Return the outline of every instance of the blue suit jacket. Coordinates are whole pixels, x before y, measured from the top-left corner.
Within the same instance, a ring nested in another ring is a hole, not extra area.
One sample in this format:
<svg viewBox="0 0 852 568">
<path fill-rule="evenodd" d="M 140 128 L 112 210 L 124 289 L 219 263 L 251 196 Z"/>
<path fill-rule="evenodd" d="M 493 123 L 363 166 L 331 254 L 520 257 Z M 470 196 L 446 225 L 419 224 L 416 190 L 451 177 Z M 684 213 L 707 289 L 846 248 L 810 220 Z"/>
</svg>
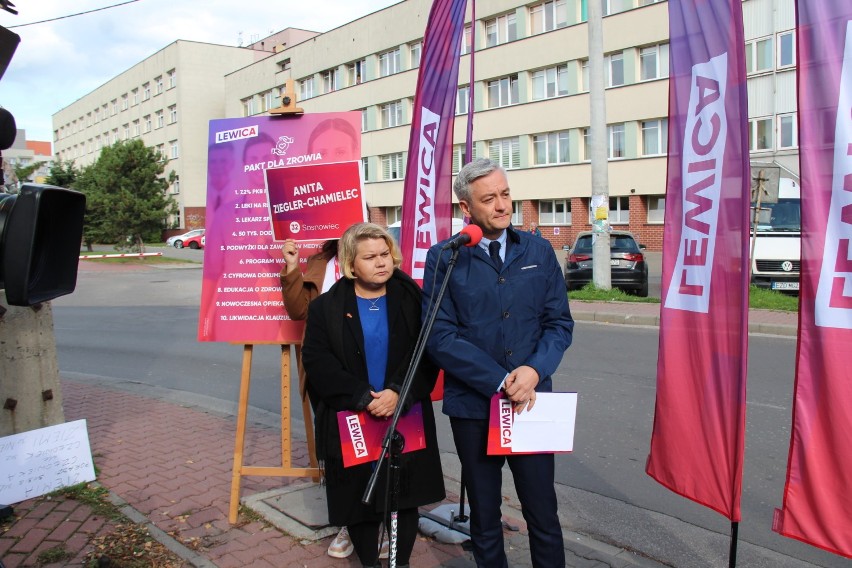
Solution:
<svg viewBox="0 0 852 568">
<path fill-rule="evenodd" d="M 552 391 L 551 379 L 572 339 L 574 323 L 569 310 L 564 278 L 552 248 L 547 241 L 516 231 L 510 227 L 507 231 L 507 249 L 504 264 L 499 272 L 487 253 L 479 246 L 461 249 L 427 344 L 427 352 L 435 363 L 445 370 L 444 402 L 443 412 L 451 417 L 485 419 L 488 415 L 490 398 L 496 392 L 507 373 L 522 365 L 532 366 L 540 376 L 538 391 Z M 440 242 L 428 251 L 424 279 L 424 319 L 446 273 L 451 251 L 442 251 Z"/>
</svg>

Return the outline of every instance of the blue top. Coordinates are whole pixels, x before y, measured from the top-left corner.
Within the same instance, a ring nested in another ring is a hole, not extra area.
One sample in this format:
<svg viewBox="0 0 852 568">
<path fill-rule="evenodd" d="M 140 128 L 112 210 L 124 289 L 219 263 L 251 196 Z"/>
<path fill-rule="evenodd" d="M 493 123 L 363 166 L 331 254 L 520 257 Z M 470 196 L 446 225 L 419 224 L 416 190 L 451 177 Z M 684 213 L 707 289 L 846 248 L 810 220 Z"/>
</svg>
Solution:
<svg viewBox="0 0 852 568">
<path fill-rule="evenodd" d="M 375 299 L 367 299 L 356 296 L 359 316 L 364 338 L 365 354 L 369 381 L 374 391 L 378 392 L 384 389 L 384 385 L 387 367 L 388 345 L 388 324 L 386 295 Z"/>
</svg>

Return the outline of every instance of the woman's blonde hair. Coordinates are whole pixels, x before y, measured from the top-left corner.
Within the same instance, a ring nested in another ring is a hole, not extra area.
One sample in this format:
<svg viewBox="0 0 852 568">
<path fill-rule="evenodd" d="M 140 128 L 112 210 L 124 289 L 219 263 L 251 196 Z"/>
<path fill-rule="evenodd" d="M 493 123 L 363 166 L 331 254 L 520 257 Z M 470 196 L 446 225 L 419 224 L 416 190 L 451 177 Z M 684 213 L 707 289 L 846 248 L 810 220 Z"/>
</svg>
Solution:
<svg viewBox="0 0 852 568">
<path fill-rule="evenodd" d="M 399 267 L 402 261 L 401 253 L 394 239 L 387 231 L 377 224 L 367 222 L 354 224 L 346 230 L 339 240 L 338 245 L 338 259 L 342 275 L 348 279 L 355 279 L 353 268 L 359 242 L 369 239 L 384 239 L 391 253 L 394 268 Z"/>
</svg>

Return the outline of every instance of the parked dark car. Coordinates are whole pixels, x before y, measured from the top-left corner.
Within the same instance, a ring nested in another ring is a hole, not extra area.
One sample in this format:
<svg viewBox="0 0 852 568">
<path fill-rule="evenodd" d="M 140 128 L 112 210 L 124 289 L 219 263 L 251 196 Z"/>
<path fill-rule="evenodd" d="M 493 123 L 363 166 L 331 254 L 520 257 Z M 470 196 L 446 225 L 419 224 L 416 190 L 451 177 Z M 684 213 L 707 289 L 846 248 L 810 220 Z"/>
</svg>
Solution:
<svg viewBox="0 0 852 568">
<path fill-rule="evenodd" d="M 644 297 L 648 297 L 648 267 L 642 250 L 646 246 L 638 244 L 632 233 L 624 231 L 611 231 L 610 239 L 611 286 Z M 567 251 L 564 273 L 566 285 L 568 291 L 581 288 L 593 281 L 593 244 L 591 231 L 578 234 L 575 244 Z"/>
</svg>

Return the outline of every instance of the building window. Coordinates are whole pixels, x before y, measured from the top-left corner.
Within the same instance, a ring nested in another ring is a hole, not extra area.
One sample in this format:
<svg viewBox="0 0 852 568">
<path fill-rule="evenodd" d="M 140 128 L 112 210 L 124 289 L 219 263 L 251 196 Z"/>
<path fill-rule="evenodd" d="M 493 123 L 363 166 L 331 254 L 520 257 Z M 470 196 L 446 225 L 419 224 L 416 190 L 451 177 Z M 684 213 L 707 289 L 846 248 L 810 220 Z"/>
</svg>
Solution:
<svg viewBox="0 0 852 568">
<path fill-rule="evenodd" d="M 368 113 L 366 107 L 365 109 L 361 109 L 361 131 L 363 132 L 367 132 L 368 130 Z"/>
<path fill-rule="evenodd" d="M 387 103 L 381 106 L 381 113 L 382 127 L 385 128 L 393 127 L 401 125 L 403 121 L 402 112 L 402 101 L 392 101 L 394 102 Z"/>
<path fill-rule="evenodd" d="M 168 88 L 170 89 L 176 87 L 176 71 L 177 70 L 173 69 L 169 71 L 168 72 L 167 74 L 168 78 Z"/>
<path fill-rule="evenodd" d="M 458 173 L 464 160 L 465 150 L 465 144 L 453 145 L 452 164 L 452 174 L 454 175 Z"/>
<path fill-rule="evenodd" d="M 134 120 L 133 123 L 133 136 L 136 137 L 140 136 L 141 132 L 140 121 L 138 120 Z"/>
<path fill-rule="evenodd" d="M 542 165 L 564 163 L 569 163 L 569 142 L 568 131 L 560 131 L 534 135 L 533 138 L 533 151 L 534 165 Z"/>
<path fill-rule="evenodd" d="M 403 152 L 386 155 L 382 155 L 380 159 L 382 167 L 382 180 L 391 180 L 402 179 L 404 176 L 404 171 Z"/>
<path fill-rule="evenodd" d="M 158 161 L 160 162 L 164 162 L 166 158 L 164 146 L 164 144 L 160 144 L 156 145 L 156 152 L 159 156 Z"/>
<path fill-rule="evenodd" d="M 386 222 L 388 226 L 401 221 L 401 214 L 402 206 L 391 206 L 385 208 Z"/>
<path fill-rule="evenodd" d="M 506 169 L 520 168 L 519 136 L 506 138 L 492 140 L 488 143 L 490 159 L 499 164 Z"/>
<path fill-rule="evenodd" d="M 773 46 L 772 38 L 765 38 L 746 42 L 745 47 L 746 68 L 747 74 L 758 73 L 772 69 L 773 65 Z"/>
<path fill-rule="evenodd" d="M 640 81 L 651 80 L 668 77 L 669 73 L 668 65 L 669 61 L 669 48 L 668 44 L 660 44 L 662 45 L 648 46 L 640 49 Z"/>
<path fill-rule="evenodd" d="M 462 40 L 460 55 L 464 55 L 471 52 L 471 45 L 472 39 L 471 26 L 467 25 L 464 29 Z"/>
<path fill-rule="evenodd" d="M 536 34 L 554 30 L 558 28 L 566 27 L 568 22 L 568 12 L 566 0 L 556 0 L 529 7 L 531 33 Z"/>
<path fill-rule="evenodd" d="M 609 125 L 607 129 L 608 137 L 608 158 L 612 159 L 625 157 L 626 144 L 625 137 L 625 127 L 624 123 Z"/>
<path fill-rule="evenodd" d="M 609 217 L 608 219 L 610 224 L 629 224 L 629 197 L 625 196 L 619 197 L 610 197 L 609 202 Z"/>
<path fill-rule="evenodd" d="M 178 148 L 178 142 L 177 140 L 173 140 L 171 141 L 170 142 L 170 158 L 173 159 L 177 159 L 179 155 Z"/>
<path fill-rule="evenodd" d="M 124 140 L 129 140 L 131 136 L 130 124 L 129 123 L 123 125 L 124 136 Z"/>
<path fill-rule="evenodd" d="M 608 220 L 610 224 L 629 224 L 629 197 L 625 196 L 620 197 L 609 197 L 609 205 Z M 589 205 L 589 223 L 593 223 L 595 218 L 592 209 L 590 200 Z"/>
<path fill-rule="evenodd" d="M 458 88 L 456 101 L 455 115 L 468 114 L 468 106 L 470 93 L 470 89 L 469 85 L 465 85 Z"/>
<path fill-rule="evenodd" d="M 605 57 L 606 83 L 607 87 L 615 87 L 625 84 L 624 63 L 623 52 L 618 53 L 614 53 Z"/>
<path fill-rule="evenodd" d="M 420 66 L 422 53 L 422 41 L 412 43 L 409 47 L 410 53 L 410 58 L 411 64 L 410 68 L 416 68 Z"/>
<path fill-rule="evenodd" d="M 122 95 L 121 100 L 121 110 L 123 111 L 128 109 L 128 96 L 126 93 Z"/>
<path fill-rule="evenodd" d="M 664 223 L 665 213 L 665 196 L 647 196 L 647 223 L 660 224 Z"/>
<path fill-rule="evenodd" d="M 588 92 L 590 87 L 589 70 L 589 59 L 580 60 L 580 92 Z"/>
<path fill-rule="evenodd" d="M 582 132 L 583 136 L 583 161 L 590 161 L 591 159 L 590 133 L 590 128 L 584 128 Z"/>
<path fill-rule="evenodd" d="M 179 177 L 176 176 L 171 188 L 172 194 L 179 194 L 180 192 L 180 181 Z"/>
<path fill-rule="evenodd" d="M 118 112 L 118 100 L 114 98 L 111 102 L 111 116 L 115 116 Z"/>
<path fill-rule="evenodd" d="M 163 77 L 159 76 L 155 78 L 155 95 L 158 95 L 164 92 L 164 86 Z"/>
<path fill-rule="evenodd" d="M 779 149 L 785 149 L 794 148 L 798 146 L 797 122 L 795 113 L 778 115 L 778 137 L 779 135 L 778 145 Z"/>
<path fill-rule="evenodd" d="M 534 71 L 532 74 L 532 100 L 539 100 L 567 95 L 568 93 L 568 71 L 567 64 Z"/>
<path fill-rule="evenodd" d="M 134 106 L 138 104 L 139 104 L 139 91 L 138 89 L 134 89 L 131 91 L 132 95 L 132 105 Z"/>
<path fill-rule="evenodd" d="M 153 124 L 152 122 L 151 115 L 147 115 L 143 117 L 144 123 L 144 132 L 147 133 L 152 131 Z"/>
<path fill-rule="evenodd" d="M 646 156 L 667 154 L 667 139 L 668 119 L 658 119 L 660 120 L 646 121 L 642 121 L 642 154 Z"/>
<path fill-rule="evenodd" d="M 366 80 L 366 60 L 362 60 L 347 64 L 347 78 L 349 86 L 353 86 L 361 83 Z"/>
<path fill-rule="evenodd" d="M 519 103 L 518 86 L 518 76 L 514 74 L 512 75 L 492 80 L 487 83 L 488 101 L 488 108 L 495 108 Z"/>
<path fill-rule="evenodd" d="M 337 90 L 341 87 L 340 82 L 340 73 L 339 68 L 333 68 L 325 71 L 321 73 L 322 89 L 322 93 L 329 93 Z"/>
<path fill-rule="evenodd" d="M 172 124 L 176 123 L 178 119 L 177 113 L 177 109 L 176 105 L 171 105 L 173 106 L 168 107 L 168 109 L 170 113 L 169 119 L 169 123 Z"/>
<path fill-rule="evenodd" d="M 369 161 L 367 157 L 362 157 L 361 159 L 363 174 L 363 178 L 365 182 L 370 181 L 369 168 L 368 169 Z"/>
<path fill-rule="evenodd" d="M 572 221 L 570 204 L 570 200 L 564 199 L 559 199 L 555 200 L 539 200 L 539 225 L 570 225 Z"/>
<path fill-rule="evenodd" d="M 151 98 L 151 90 L 150 83 L 144 83 L 143 86 L 143 93 L 142 100 L 145 101 Z"/>
<path fill-rule="evenodd" d="M 777 47 L 778 51 L 778 68 L 783 68 L 795 65 L 796 59 L 795 47 L 796 47 L 794 30 L 788 32 L 780 33 L 778 36 L 778 43 Z"/>
<path fill-rule="evenodd" d="M 749 120 L 749 145 L 750 151 L 764 151 L 773 149 L 773 122 L 771 118 L 757 118 Z"/>
<path fill-rule="evenodd" d="M 262 112 L 265 112 L 271 109 L 275 106 L 275 102 L 276 96 L 274 90 L 270 90 L 261 94 L 261 100 Z"/>
<path fill-rule="evenodd" d="M 512 213 L 511 222 L 513 226 L 518 227 L 523 225 L 523 214 L 522 201 L 513 201 L 513 206 Z"/>
<path fill-rule="evenodd" d="M 119 142 L 119 132 L 117 128 L 112 130 L 112 144 Z"/>
<path fill-rule="evenodd" d="M 401 70 L 400 63 L 400 49 L 398 48 L 379 55 L 379 77 L 385 77 L 397 73 Z"/>
<path fill-rule="evenodd" d="M 516 40 L 517 38 L 516 13 L 511 13 L 484 21 L 485 25 L 486 47 L 490 47 Z"/>
<path fill-rule="evenodd" d="M 286 71 L 290 69 L 291 67 L 291 60 L 290 58 L 286 58 L 283 60 L 278 62 L 277 64 L 279 71 Z"/>
<path fill-rule="evenodd" d="M 314 77 L 312 76 L 307 78 L 306 78 L 299 81 L 299 96 L 300 100 L 306 100 L 312 98 L 314 95 Z"/>
</svg>

